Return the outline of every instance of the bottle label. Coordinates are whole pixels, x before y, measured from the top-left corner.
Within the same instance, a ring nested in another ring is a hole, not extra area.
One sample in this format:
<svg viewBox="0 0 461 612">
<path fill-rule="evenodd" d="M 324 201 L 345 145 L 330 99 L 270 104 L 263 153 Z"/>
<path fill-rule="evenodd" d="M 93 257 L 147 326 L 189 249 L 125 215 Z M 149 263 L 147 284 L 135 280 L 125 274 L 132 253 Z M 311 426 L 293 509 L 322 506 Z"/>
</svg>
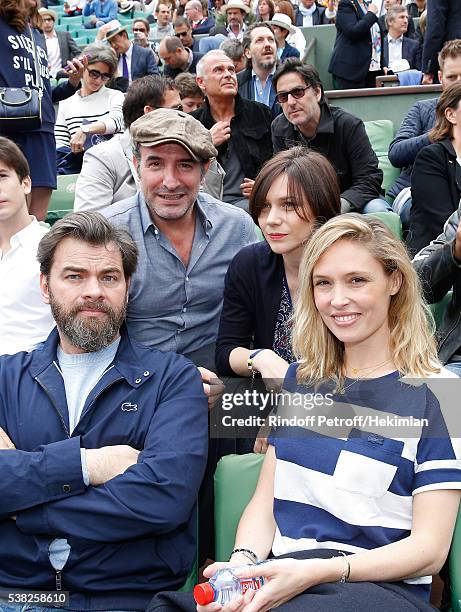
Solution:
<svg viewBox="0 0 461 612">
<path fill-rule="evenodd" d="M 244 595 L 248 589 L 256 590 L 260 589 L 263 585 L 263 581 L 262 578 L 254 578 L 250 579 L 240 579 L 241 588 L 241 592 L 243 596 Z"/>
</svg>

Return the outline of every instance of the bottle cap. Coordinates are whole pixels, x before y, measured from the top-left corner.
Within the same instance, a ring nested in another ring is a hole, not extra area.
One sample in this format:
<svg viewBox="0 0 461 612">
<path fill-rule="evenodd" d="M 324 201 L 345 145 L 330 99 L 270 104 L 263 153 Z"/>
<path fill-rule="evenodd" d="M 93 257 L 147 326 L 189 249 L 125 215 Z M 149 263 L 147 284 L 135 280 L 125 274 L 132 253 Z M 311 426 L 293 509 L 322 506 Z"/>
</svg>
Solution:
<svg viewBox="0 0 461 612">
<path fill-rule="evenodd" d="M 213 602 L 214 600 L 215 593 L 212 585 L 207 582 L 205 583 L 197 584 L 194 588 L 193 594 L 195 600 L 197 604 L 202 605 L 206 605 Z"/>
</svg>

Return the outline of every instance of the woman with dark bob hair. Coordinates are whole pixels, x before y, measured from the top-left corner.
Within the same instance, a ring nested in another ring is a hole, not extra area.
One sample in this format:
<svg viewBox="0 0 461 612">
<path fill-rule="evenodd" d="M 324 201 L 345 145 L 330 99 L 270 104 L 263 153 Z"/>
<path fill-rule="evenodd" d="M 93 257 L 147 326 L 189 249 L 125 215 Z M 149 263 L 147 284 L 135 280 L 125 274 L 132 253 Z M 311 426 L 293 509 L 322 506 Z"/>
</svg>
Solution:
<svg viewBox="0 0 461 612">
<path fill-rule="evenodd" d="M 266 378 L 283 379 L 289 364 L 294 361 L 291 346 L 291 332 L 290 321 L 298 289 L 298 271 L 303 249 L 315 226 L 321 224 L 340 213 L 340 193 L 336 173 L 327 159 L 320 154 L 299 146 L 279 153 L 265 164 L 256 179 L 250 198 L 250 214 L 263 233 L 264 241 L 244 247 L 234 258 L 230 265 L 225 279 L 224 298 L 216 349 L 216 366 L 221 375 L 251 376 L 256 371 Z"/>
</svg>

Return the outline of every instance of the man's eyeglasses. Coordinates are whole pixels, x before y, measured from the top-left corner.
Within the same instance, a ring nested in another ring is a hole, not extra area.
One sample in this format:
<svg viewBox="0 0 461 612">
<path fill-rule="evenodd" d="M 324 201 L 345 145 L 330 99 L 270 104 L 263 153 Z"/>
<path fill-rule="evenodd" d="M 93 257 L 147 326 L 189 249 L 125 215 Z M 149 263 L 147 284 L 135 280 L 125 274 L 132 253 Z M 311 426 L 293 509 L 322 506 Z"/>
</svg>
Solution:
<svg viewBox="0 0 461 612">
<path fill-rule="evenodd" d="M 280 103 L 287 103 L 289 94 L 296 99 L 301 99 L 305 95 L 305 91 L 311 86 L 308 85 L 304 86 L 300 86 L 296 87 L 289 91 L 285 92 L 279 92 L 276 96 L 276 100 Z"/>
<path fill-rule="evenodd" d="M 176 36 L 180 38 L 185 37 L 189 35 L 189 31 L 185 30 L 187 31 L 181 32 L 175 32 L 175 36 Z"/>
<path fill-rule="evenodd" d="M 93 69 L 88 69 L 89 76 L 94 79 L 99 79 L 99 78 L 104 82 L 105 82 L 109 81 L 112 77 L 112 75 L 108 73 L 103 73 L 97 70 Z"/>
<path fill-rule="evenodd" d="M 141 33 L 145 33 L 145 34 L 147 33 L 146 29 L 142 28 L 134 28 L 132 29 L 133 33 L 139 32 Z"/>
</svg>

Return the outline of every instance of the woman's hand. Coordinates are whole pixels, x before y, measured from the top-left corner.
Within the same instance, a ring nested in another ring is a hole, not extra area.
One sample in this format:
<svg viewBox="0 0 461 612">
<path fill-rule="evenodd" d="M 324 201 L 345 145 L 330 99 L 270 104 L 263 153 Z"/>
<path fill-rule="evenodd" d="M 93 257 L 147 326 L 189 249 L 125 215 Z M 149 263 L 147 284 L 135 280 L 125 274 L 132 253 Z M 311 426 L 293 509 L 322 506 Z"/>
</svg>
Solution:
<svg viewBox="0 0 461 612">
<path fill-rule="evenodd" d="M 70 148 L 73 153 L 82 153 L 84 148 L 84 144 L 86 139 L 86 136 L 80 128 L 75 133 L 70 140 Z"/>
<path fill-rule="evenodd" d="M 224 606 L 221 605 L 216 602 L 203 606 L 197 604 L 197 612 L 241 612 L 247 604 L 251 601 L 254 596 L 255 591 L 249 589 L 244 596 L 239 596 Z M 203 573 L 206 578 L 211 578 L 218 570 L 226 568 L 236 567 L 249 564 L 248 559 L 244 557 L 241 553 L 237 553 L 232 556 L 232 562 L 218 562 L 210 565 L 205 569 Z"/>
<path fill-rule="evenodd" d="M 260 590 L 255 591 L 251 602 L 238 609 L 244 612 L 265 612 L 277 607 L 322 581 L 322 577 L 325 573 L 323 567 L 325 560 L 319 559 L 300 560 L 292 559 L 281 559 L 274 561 L 270 561 L 264 564 L 256 565 L 244 570 L 235 570 L 235 574 L 239 577 L 254 578 L 262 576 L 266 582 Z"/>
<path fill-rule="evenodd" d="M 271 389 L 278 390 L 280 389 L 286 374 L 289 365 L 285 360 L 280 357 L 273 351 L 269 349 L 264 349 L 255 356 L 252 361 L 254 369 L 257 370 L 265 381 L 266 388 Z"/>
</svg>

